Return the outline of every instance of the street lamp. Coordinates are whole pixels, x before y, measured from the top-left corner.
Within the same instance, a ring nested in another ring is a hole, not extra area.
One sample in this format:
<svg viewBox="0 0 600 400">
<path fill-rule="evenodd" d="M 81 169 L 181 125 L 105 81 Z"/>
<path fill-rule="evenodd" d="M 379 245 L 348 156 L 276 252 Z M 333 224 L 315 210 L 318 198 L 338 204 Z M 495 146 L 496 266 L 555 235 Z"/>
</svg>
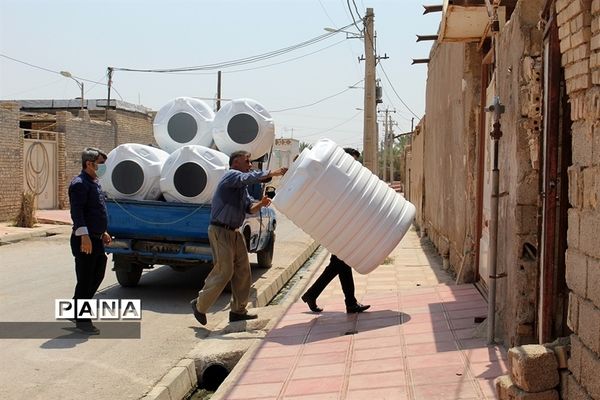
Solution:
<svg viewBox="0 0 600 400">
<path fill-rule="evenodd" d="M 365 37 L 361 33 L 357 33 L 348 31 L 341 29 L 337 29 L 329 27 L 325 27 L 324 30 L 331 33 L 335 33 L 342 32 L 346 34 L 346 38 L 348 39 L 355 38 L 363 38 Z"/>
<path fill-rule="evenodd" d="M 84 83 L 74 78 L 70 72 L 66 71 L 60 71 L 60 74 L 65 77 L 72 79 L 76 82 L 79 87 L 81 91 L 81 110 L 85 109 L 84 108 Z"/>
</svg>

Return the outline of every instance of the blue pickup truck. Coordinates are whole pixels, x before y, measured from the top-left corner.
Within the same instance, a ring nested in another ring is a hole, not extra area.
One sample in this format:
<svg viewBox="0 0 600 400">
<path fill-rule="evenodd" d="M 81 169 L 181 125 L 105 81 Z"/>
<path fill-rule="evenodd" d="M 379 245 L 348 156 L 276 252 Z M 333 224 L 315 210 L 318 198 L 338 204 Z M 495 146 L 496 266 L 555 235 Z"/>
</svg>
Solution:
<svg viewBox="0 0 600 400">
<path fill-rule="evenodd" d="M 156 265 L 168 265 L 175 269 L 198 266 L 210 266 L 212 256 L 208 238 L 208 230 L 210 215 L 210 205 L 205 205 L 156 201 L 140 201 L 107 199 L 108 231 L 113 238 L 112 244 L 106 247 L 106 251 L 113 254 L 114 270 L 120 286 L 129 287 L 136 286 L 140 279 L 143 269 L 149 269 Z M 275 240 L 276 216 L 275 212 L 270 206 L 255 214 L 249 214 L 240 229 L 246 240 L 248 252 L 256 253 L 259 267 L 266 268 L 271 267 Z"/>
</svg>

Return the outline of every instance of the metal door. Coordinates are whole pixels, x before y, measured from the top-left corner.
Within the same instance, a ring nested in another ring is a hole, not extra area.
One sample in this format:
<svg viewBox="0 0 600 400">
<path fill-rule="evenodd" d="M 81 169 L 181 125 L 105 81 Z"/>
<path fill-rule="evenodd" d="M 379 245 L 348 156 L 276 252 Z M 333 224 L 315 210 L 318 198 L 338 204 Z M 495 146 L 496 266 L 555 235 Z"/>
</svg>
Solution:
<svg viewBox="0 0 600 400">
<path fill-rule="evenodd" d="M 55 141 L 28 139 L 24 139 L 24 163 L 23 167 L 24 185 L 24 191 L 36 194 L 36 209 L 53 209 L 57 207 L 57 182 L 56 159 L 57 146 Z"/>
</svg>

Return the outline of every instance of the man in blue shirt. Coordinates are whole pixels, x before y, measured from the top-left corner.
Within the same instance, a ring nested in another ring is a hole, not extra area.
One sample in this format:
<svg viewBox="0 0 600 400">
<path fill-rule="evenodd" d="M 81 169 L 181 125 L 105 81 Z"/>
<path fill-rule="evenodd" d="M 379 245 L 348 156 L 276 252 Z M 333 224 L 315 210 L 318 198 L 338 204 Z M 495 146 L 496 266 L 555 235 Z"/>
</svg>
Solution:
<svg viewBox="0 0 600 400">
<path fill-rule="evenodd" d="M 77 300 L 82 299 L 91 299 L 99 287 L 104 277 L 107 259 L 103 246 L 111 243 L 111 238 L 106 231 L 107 227 L 107 216 L 104 195 L 97 178 L 105 171 L 106 154 L 97 148 L 87 148 L 81 153 L 82 171 L 78 176 L 74 177 L 68 189 L 71 217 L 73 221 L 73 231 L 70 241 L 72 253 L 75 258 L 75 266 L 77 281 L 73 298 Z M 79 330 L 87 334 L 99 334 L 99 330 L 95 327 L 89 319 L 76 319 L 76 325 Z"/>
<path fill-rule="evenodd" d="M 247 186 L 253 184 L 264 182 L 275 176 L 281 176 L 287 172 L 287 168 L 281 168 L 271 171 L 250 171 L 251 165 L 250 153 L 243 151 L 237 151 L 230 155 L 229 163 L 230 169 L 220 180 L 212 199 L 211 220 L 208 233 L 213 259 L 213 267 L 197 297 L 190 302 L 196 319 L 203 325 L 207 324 L 206 314 L 208 310 L 215 302 L 227 284 L 231 280 L 232 299 L 230 305 L 229 322 L 256 319 L 257 315 L 248 313 L 246 309 L 250 292 L 251 280 L 250 265 L 245 240 L 239 229 L 243 223 L 246 213 L 256 213 L 263 207 L 270 206 L 271 200 L 265 196 L 258 202 L 248 194 Z"/>
</svg>

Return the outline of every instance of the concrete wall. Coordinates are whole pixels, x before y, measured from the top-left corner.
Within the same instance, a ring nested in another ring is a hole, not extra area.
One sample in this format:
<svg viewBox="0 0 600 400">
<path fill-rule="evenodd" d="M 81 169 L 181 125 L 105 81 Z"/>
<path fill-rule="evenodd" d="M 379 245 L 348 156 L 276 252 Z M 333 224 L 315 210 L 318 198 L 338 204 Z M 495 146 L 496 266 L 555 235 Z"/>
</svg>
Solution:
<svg viewBox="0 0 600 400">
<path fill-rule="evenodd" d="M 600 399 L 600 311 L 600 248 L 599 244 L 600 230 L 600 0 L 556 0 L 561 50 L 567 89 L 571 104 L 572 132 L 572 165 L 569 169 L 569 199 L 571 207 L 568 218 L 568 247 L 566 255 L 566 279 L 570 291 L 568 325 L 574 332 L 571 338 L 571 356 L 569 360 L 569 368 L 572 374 L 568 379 L 568 394 L 571 399 L 587 398 Z"/>
<path fill-rule="evenodd" d="M 19 129 L 19 106 L 15 103 L 0 103 L 0 221 L 11 220 L 15 218 L 19 210 L 21 201 L 21 194 L 23 190 L 23 137 Z"/>
<path fill-rule="evenodd" d="M 535 342 L 536 305 L 538 272 L 538 260 L 525 246 L 530 249 L 538 247 L 537 221 L 539 168 L 538 154 L 542 109 L 541 55 L 542 43 L 542 32 L 536 27 L 544 0 L 529 0 L 519 2 L 511 18 L 499 35 L 496 70 L 497 94 L 506 108 L 501 120 L 503 135 L 499 142 L 499 168 L 500 172 L 497 262 L 498 273 L 507 273 L 506 279 L 497 280 L 497 294 L 498 334 L 511 346 Z M 487 154 L 492 154 L 491 143 L 489 139 Z"/>
<path fill-rule="evenodd" d="M 416 127 L 415 132 L 412 136 L 412 143 L 405 148 L 406 170 L 404 174 L 406 178 L 404 189 L 404 193 L 408 200 L 415 205 L 416 209 L 415 224 L 419 232 L 422 228 L 423 224 L 423 206 L 425 199 L 423 180 L 424 142 L 424 136 L 423 132 L 426 124 L 425 116 Z"/>
<path fill-rule="evenodd" d="M 427 194 L 422 213 L 423 228 L 442 256 L 448 260 L 451 267 L 459 276 L 459 281 L 474 281 L 474 256 L 475 178 L 477 118 L 480 88 L 480 71 L 481 57 L 474 44 L 455 44 L 439 43 L 431 50 L 426 93 L 426 108 L 427 122 L 423 131 L 424 150 L 423 173 L 424 185 L 423 192 Z"/>
</svg>

